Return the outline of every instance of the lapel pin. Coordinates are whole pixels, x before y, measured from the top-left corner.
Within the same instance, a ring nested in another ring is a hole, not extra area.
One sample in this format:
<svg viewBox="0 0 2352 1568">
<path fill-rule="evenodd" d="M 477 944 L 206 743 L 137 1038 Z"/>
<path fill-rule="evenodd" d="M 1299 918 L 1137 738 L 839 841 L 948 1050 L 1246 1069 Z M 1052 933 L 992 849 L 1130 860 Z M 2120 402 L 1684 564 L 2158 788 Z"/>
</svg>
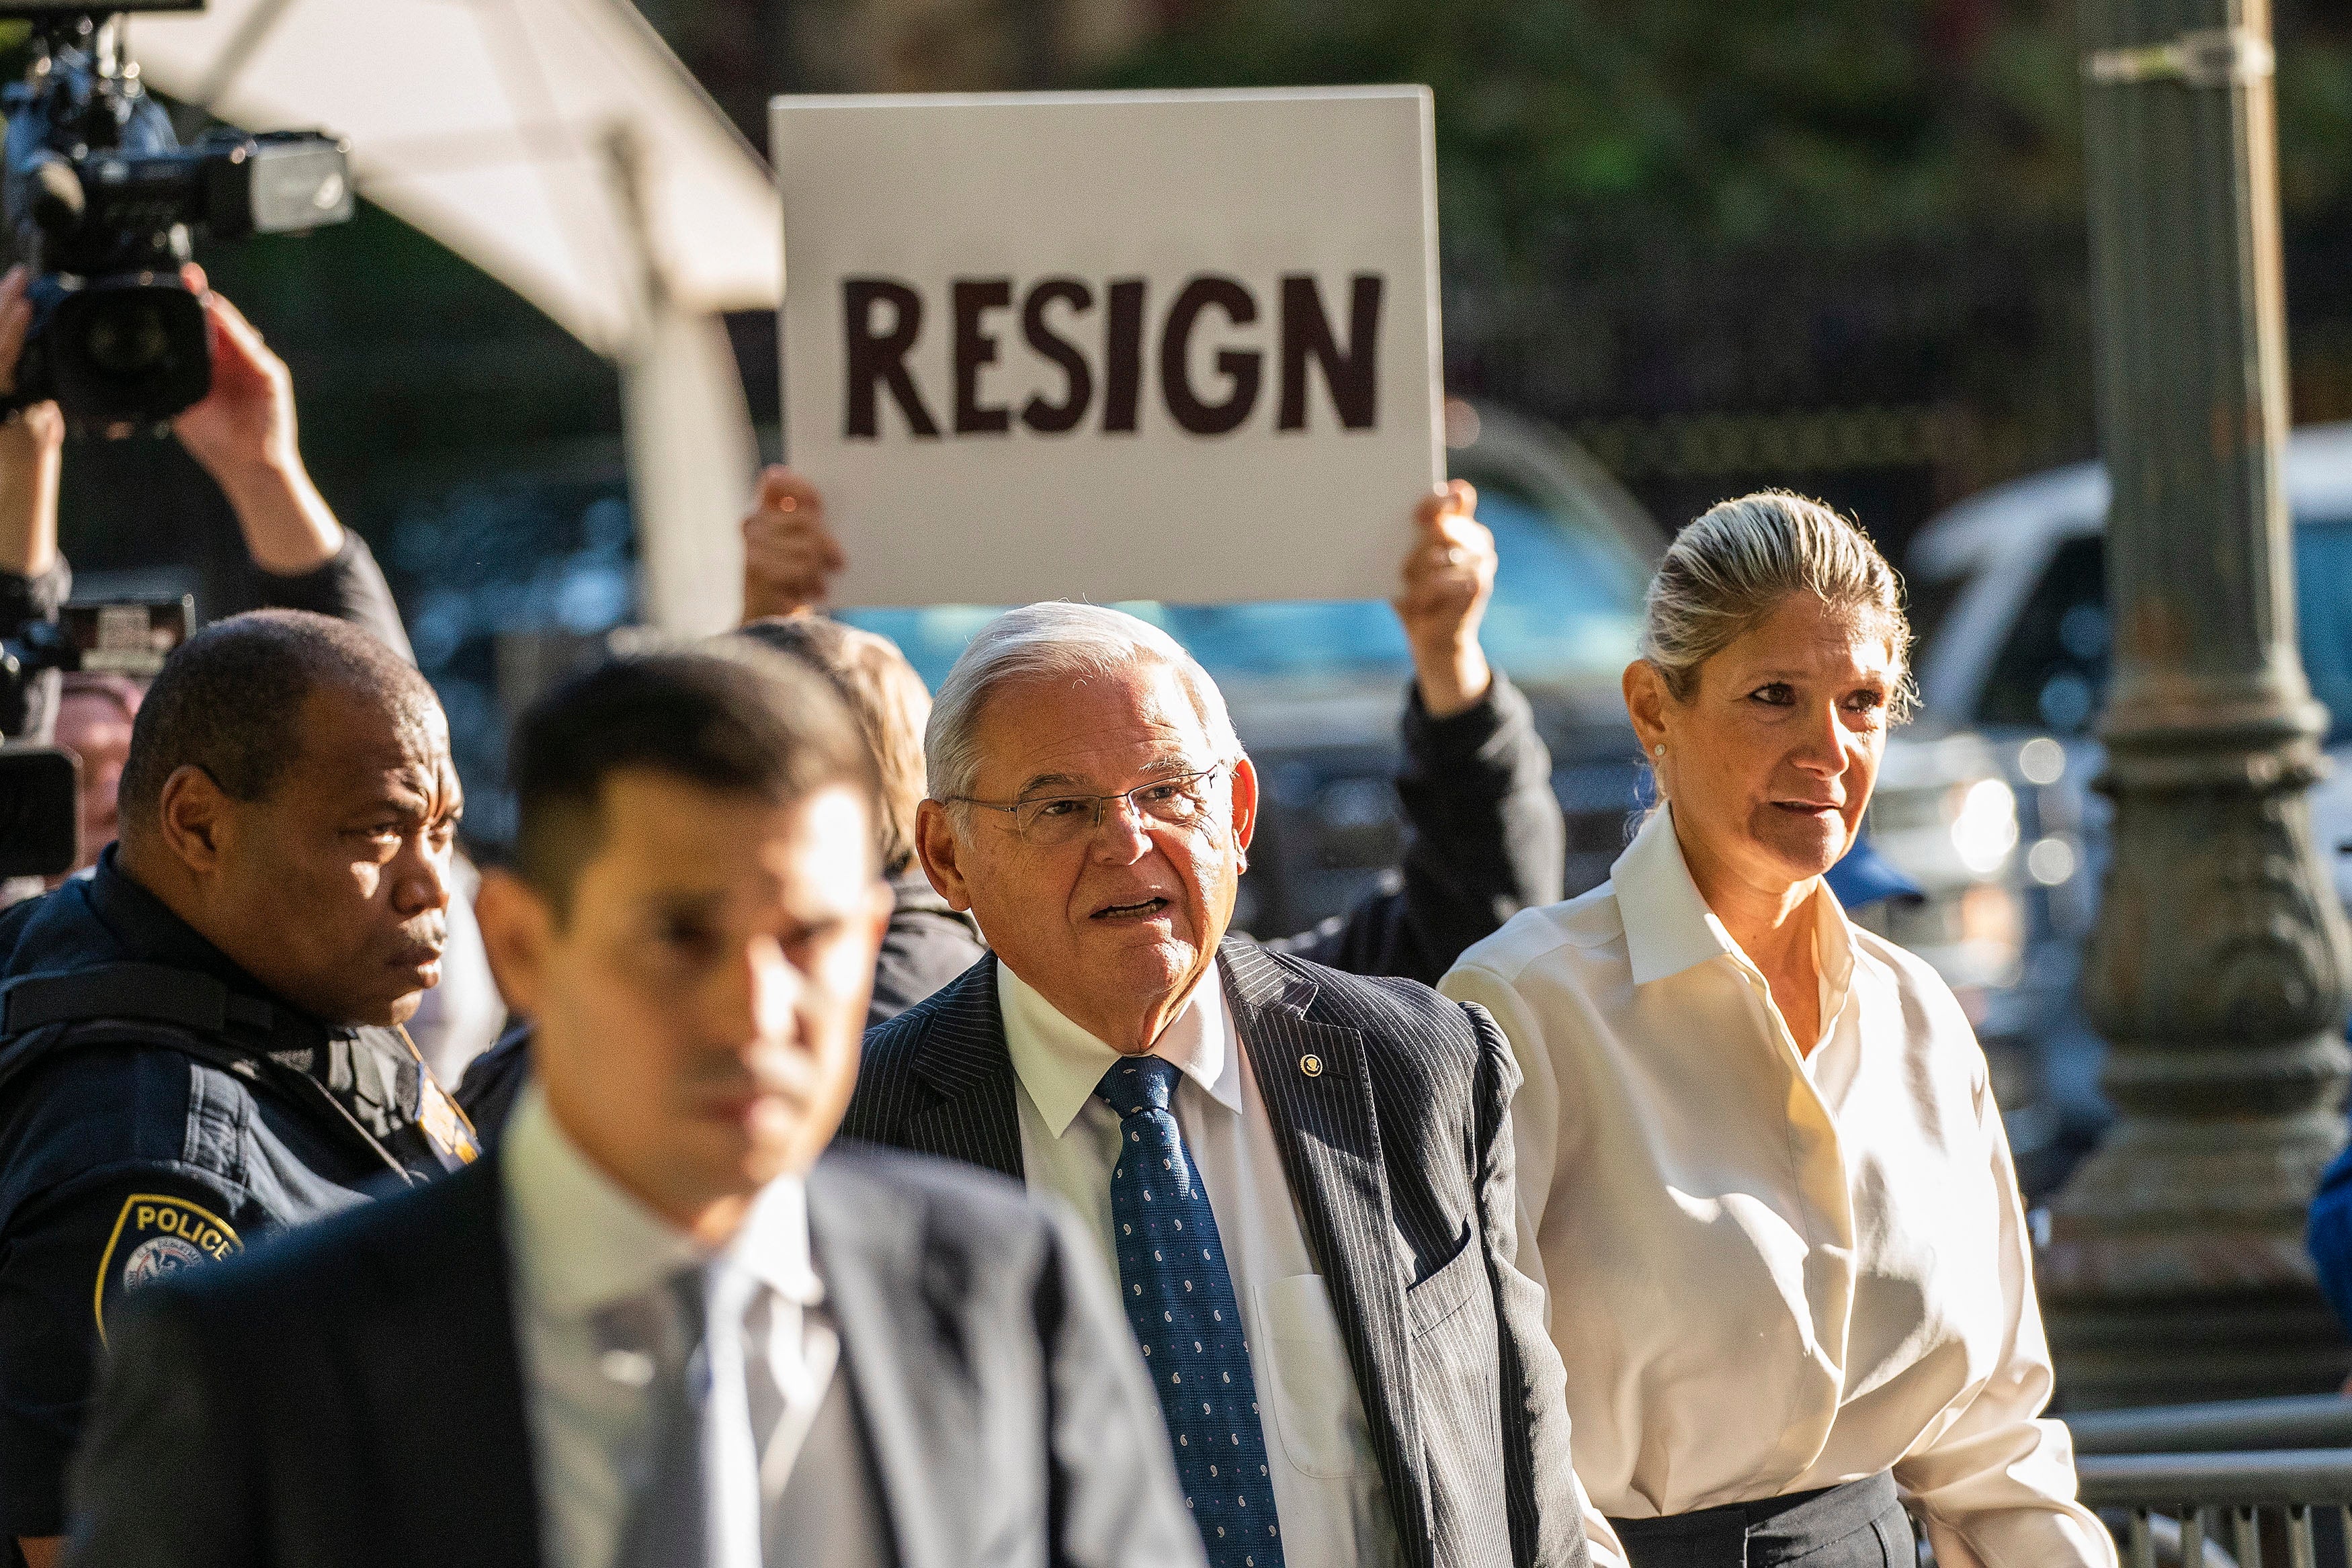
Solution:
<svg viewBox="0 0 2352 1568">
<path fill-rule="evenodd" d="M 1300 1057 L 1299 1065 L 1301 1071 L 1309 1077 L 1319 1076 L 1324 1068 L 1319 1056 L 1310 1053 Z"/>
</svg>

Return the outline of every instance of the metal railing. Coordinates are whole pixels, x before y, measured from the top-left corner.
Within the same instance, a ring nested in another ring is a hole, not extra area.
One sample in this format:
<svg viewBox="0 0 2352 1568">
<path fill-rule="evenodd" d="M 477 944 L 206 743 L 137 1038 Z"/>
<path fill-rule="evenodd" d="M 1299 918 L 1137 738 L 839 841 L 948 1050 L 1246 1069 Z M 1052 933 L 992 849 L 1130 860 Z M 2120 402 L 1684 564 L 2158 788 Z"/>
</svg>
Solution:
<svg viewBox="0 0 2352 1568">
<path fill-rule="evenodd" d="M 2352 1522 L 2352 1448 L 2195 1454 L 2108 1454 L 2085 1456 L 2078 1461 L 2082 1501 L 2095 1509 L 2128 1513 L 2126 1560 L 2133 1568 L 2158 1568 L 2160 1521 L 2178 1521 L 2179 1561 L 2189 1568 L 2209 1568 L 2208 1543 L 2227 1532 L 2226 1549 L 2239 1568 L 2262 1568 L 2266 1542 L 2284 1545 L 2286 1568 L 2318 1568 L 2320 1540 L 2316 1526 L 2323 1511 L 2331 1511 L 2339 1528 Z M 2328 1561 L 2341 1562 L 2341 1542 L 2352 1536 L 2337 1534 Z"/>
<path fill-rule="evenodd" d="M 2177 1563 L 2188 1568 L 2261 1568 L 2265 1560 L 2292 1568 L 2344 1565 L 2352 1540 L 2352 1399 L 2329 1396 L 2087 1413 L 2069 1417 L 2077 1449 L 2082 1501 L 2109 1517 L 2125 1516 L 2125 1562 L 2134 1568 Z"/>
<path fill-rule="evenodd" d="M 2352 1448 L 2352 1397 L 2325 1395 L 2155 1407 L 2084 1412 L 2065 1416 L 2078 1454 L 2224 1453 L 2229 1451 Z"/>
</svg>

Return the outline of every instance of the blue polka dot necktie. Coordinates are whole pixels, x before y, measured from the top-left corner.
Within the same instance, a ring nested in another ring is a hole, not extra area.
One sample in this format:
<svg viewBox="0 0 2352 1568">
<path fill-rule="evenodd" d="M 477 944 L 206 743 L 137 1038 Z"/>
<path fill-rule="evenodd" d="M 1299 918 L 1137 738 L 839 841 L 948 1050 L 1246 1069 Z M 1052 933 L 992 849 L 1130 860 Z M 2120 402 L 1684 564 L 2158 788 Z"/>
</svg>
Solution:
<svg viewBox="0 0 2352 1568">
<path fill-rule="evenodd" d="M 1164 1412 L 1185 1500 L 1202 1537 L 1212 1568 L 1282 1568 L 1284 1561 L 1269 1468 L 1242 1318 L 1209 1198 L 1196 1176 L 1171 1107 L 1179 1070 L 1163 1060 L 1148 1057 L 1126 1059 L 1107 1071 L 1096 1092 L 1120 1114 L 1120 1144 L 1110 1186 L 1122 1299 Z"/>
</svg>

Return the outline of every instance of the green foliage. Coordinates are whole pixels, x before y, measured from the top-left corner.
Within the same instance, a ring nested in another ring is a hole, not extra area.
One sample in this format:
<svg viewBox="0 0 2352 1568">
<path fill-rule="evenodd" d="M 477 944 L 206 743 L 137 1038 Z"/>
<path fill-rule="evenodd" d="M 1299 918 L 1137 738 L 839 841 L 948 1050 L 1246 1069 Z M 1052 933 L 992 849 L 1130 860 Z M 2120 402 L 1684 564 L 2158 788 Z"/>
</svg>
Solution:
<svg viewBox="0 0 2352 1568">
<path fill-rule="evenodd" d="M 2081 212 L 2079 86 L 2069 6 L 2048 0 L 1203 0 L 1109 77 L 1116 85 L 1275 85 L 1402 80 L 1428 83 L 1436 92 L 1442 199 L 1451 250 L 1523 262 L 1562 229 L 1739 245 L 1799 232 L 1828 243 L 1932 236 L 1982 225 L 2073 219 Z M 2315 5 L 2280 16 L 2285 186 L 2291 204 L 2317 208 L 2352 196 L 2352 37 Z"/>
</svg>

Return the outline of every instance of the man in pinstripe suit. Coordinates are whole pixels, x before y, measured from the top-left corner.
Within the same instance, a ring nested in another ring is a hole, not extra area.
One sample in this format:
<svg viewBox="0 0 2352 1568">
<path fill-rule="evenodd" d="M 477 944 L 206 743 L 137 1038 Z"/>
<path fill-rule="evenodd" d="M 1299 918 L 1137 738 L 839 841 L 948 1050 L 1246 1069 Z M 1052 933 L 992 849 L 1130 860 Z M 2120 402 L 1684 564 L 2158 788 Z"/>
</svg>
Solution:
<svg viewBox="0 0 2352 1568">
<path fill-rule="evenodd" d="M 931 719 L 919 849 L 932 883 L 953 907 L 975 915 L 994 952 L 940 993 L 870 1033 L 844 1134 L 982 1165 L 1071 1201 L 1101 1240 L 1167 1418 L 1186 1499 L 1214 1568 L 1513 1568 L 1587 1563 L 1561 1385 L 1539 1290 L 1519 1271 L 1508 1106 L 1518 1075 L 1493 1020 L 1409 980 L 1362 978 L 1262 949 L 1226 934 L 1257 808 L 1257 780 L 1212 681 L 1166 634 L 1118 611 L 1043 603 L 1006 614 L 981 633 L 942 685 Z"/>
</svg>

